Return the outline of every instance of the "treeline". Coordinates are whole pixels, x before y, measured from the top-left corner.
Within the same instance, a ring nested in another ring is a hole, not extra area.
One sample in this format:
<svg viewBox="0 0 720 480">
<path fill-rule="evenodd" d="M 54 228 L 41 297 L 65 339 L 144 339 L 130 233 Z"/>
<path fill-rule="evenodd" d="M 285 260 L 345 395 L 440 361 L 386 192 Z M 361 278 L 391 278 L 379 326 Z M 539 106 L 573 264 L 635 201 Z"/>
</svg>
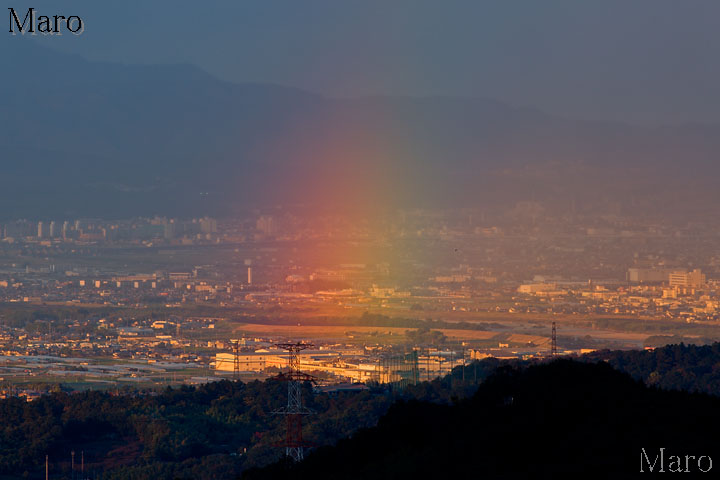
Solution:
<svg viewBox="0 0 720 480">
<path fill-rule="evenodd" d="M 702 392 L 720 396 L 720 343 L 701 346 L 679 343 L 651 350 L 607 351 L 599 351 L 586 355 L 582 358 L 587 361 L 605 361 L 618 370 L 628 373 L 635 379 L 642 380 L 645 384 L 671 390 L 682 390 L 692 392 Z"/>
<path fill-rule="evenodd" d="M 14 303 L 0 303 L 0 325 L 15 328 L 22 328 L 29 330 L 36 328 L 41 330 L 51 324 L 55 331 L 73 322 L 106 318 L 115 320 L 119 318 L 130 319 L 168 319 L 168 313 L 166 308 L 158 306 L 153 306 L 138 308 L 133 307 L 95 306 L 30 305 Z M 195 316 L 224 317 L 228 315 L 227 310 L 218 307 L 200 306 L 184 306 L 172 310 L 172 316 L 190 317 Z"/>
<path fill-rule="evenodd" d="M 578 320 L 573 322 L 575 325 L 589 327 L 595 329 L 609 330 L 623 332 L 652 333 L 659 336 L 684 335 L 692 339 L 694 344 L 707 343 L 716 341 L 718 337 L 716 328 L 710 325 L 699 323 L 680 323 L 675 320 L 660 317 L 651 319 L 646 318 L 624 317 L 596 317 L 589 320 Z"/>
<path fill-rule="evenodd" d="M 15 328 L 24 328 L 29 331 L 36 327 L 45 326 L 52 324 L 58 326 L 77 320 L 85 320 L 93 316 L 99 317 L 108 314 L 112 311 L 110 308 L 98 309 L 91 314 L 90 310 L 85 308 L 51 307 L 32 308 L 26 307 L 10 307 L 8 308 L 3 308 L 0 314 L 0 320 L 4 326 Z"/>
</svg>

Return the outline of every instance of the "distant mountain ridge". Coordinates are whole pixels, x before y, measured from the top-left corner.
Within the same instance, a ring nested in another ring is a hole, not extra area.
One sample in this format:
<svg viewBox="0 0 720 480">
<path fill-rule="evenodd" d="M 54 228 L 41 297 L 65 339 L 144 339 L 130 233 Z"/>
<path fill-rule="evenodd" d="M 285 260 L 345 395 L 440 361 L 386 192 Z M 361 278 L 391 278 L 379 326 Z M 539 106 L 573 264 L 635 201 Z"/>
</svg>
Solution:
<svg viewBox="0 0 720 480">
<path fill-rule="evenodd" d="M 0 40 L 0 54 L 10 67 L 0 80 L 0 147 L 2 162 L 0 185 L 1 217 L 64 215 L 126 216 L 141 214 L 224 214 L 239 206 L 290 202 L 331 203 L 338 206 L 371 203 L 390 206 L 441 204 L 451 206 L 534 198 L 561 201 L 596 190 L 607 194 L 607 185 L 636 192 L 652 191 L 657 182 L 692 182 L 694 190 L 714 195 L 706 172 L 714 173 L 720 145 L 720 127 L 702 125 L 648 129 L 619 124 L 561 119 L 529 108 L 515 108 L 493 100 L 434 97 L 385 97 L 334 99 L 278 85 L 234 84 L 219 80 L 199 69 L 188 65 L 134 66 L 93 62 L 42 47 L 29 38 L 12 38 Z M 631 169 L 653 178 L 648 185 L 625 185 L 629 179 L 618 179 L 617 171 Z M 709 184 L 697 186 L 698 177 Z"/>
</svg>

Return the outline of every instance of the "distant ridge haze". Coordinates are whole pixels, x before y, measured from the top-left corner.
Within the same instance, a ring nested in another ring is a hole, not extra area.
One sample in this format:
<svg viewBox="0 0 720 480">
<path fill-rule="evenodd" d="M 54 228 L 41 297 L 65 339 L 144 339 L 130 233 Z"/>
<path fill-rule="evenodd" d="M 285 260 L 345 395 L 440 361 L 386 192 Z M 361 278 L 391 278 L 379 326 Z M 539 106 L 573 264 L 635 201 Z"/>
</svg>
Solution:
<svg viewBox="0 0 720 480">
<path fill-rule="evenodd" d="M 409 206 L 473 206 L 535 199 L 561 205 L 579 197 L 610 195 L 622 203 L 628 196 L 658 195 L 658 188 L 674 186 L 713 199 L 712 183 L 720 150 L 720 127 L 702 124 L 648 128 L 609 122 L 581 121 L 556 117 L 531 108 L 516 108 L 494 100 L 451 97 L 402 97 L 328 98 L 297 89 L 273 85 L 227 83 L 189 65 L 139 66 L 92 62 L 77 56 L 53 52 L 30 41 L 1 40 L 0 53 L 13 69 L 0 78 L 0 144 L 3 154 L 0 181 L 0 217 L 90 215 L 102 216 L 231 214 L 237 207 L 299 202 L 338 207 L 365 205 L 370 209 Z"/>
<path fill-rule="evenodd" d="M 534 105 L 541 110 L 574 118 L 602 119 L 648 125 L 699 121 L 720 123 L 720 62 L 717 53 L 720 48 L 720 3 L 714 0 L 679 2 L 675 0 L 605 0 L 596 3 L 561 0 L 499 2 L 492 0 L 415 0 L 344 2 L 325 0 L 302 2 L 289 0 L 230 2 L 223 0 L 204 0 L 201 8 L 192 0 L 155 0 L 151 2 L 98 2 L 94 0 L 74 0 L 62 6 L 56 0 L 35 0 L 32 5 L 40 12 L 80 13 L 88 26 L 83 36 L 35 37 L 55 49 L 80 54 L 92 60 L 130 64 L 186 63 L 197 65 L 221 79 L 237 82 L 281 83 L 332 96 L 449 94 L 464 97 L 490 97 L 518 105 Z M 20 7 L 17 1 L 6 0 L 6 7 Z"/>
</svg>

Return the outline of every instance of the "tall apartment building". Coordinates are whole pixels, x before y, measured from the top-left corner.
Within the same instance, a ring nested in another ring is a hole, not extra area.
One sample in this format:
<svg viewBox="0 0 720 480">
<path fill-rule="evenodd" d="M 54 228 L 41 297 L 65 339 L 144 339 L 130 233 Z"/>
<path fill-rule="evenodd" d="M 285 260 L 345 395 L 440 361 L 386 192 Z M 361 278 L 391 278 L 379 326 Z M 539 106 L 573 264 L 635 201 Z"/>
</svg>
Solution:
<svg viewBox="0 0 720 480">
<path fill-rule="evenodd" d="M 676 271 L 669 274 L 669 286 L 680 286 L 698 288 L 704 286 L 707 277 L 702 273 L 700 269 L 694 269 L 692 272 Z"/>
</svg>

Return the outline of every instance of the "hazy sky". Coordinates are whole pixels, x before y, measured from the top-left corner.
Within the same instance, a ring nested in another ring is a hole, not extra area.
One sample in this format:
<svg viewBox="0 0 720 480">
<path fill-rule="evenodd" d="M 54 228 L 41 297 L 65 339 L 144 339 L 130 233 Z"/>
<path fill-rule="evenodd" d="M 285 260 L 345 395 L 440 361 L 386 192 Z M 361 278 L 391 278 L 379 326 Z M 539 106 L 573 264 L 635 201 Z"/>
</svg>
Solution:
<svg viewBox="0 0 720 480">
<path fill-rule="evenodd" d="M 489 97 L 571 116 L 648 123 L 707 121 L 720 122 L 720 2 L 716 0 L 587 0 L 468 1 L 456 0 L 235 0 L 134 0 L 112 1 L 88 0 L 2 0 L 3 6 L 25 9 L 33 5 L 40 14 L 82 15 L 87 27 L 81 37 L 41 38 L 42 43 L 96 60 L 130 63 L 192 63 L 221 78 L 235 82 L 256 81 L 290 85 L 330 95 L 403 94 L 423 95 L 430 94 Z"/>
</svg>

